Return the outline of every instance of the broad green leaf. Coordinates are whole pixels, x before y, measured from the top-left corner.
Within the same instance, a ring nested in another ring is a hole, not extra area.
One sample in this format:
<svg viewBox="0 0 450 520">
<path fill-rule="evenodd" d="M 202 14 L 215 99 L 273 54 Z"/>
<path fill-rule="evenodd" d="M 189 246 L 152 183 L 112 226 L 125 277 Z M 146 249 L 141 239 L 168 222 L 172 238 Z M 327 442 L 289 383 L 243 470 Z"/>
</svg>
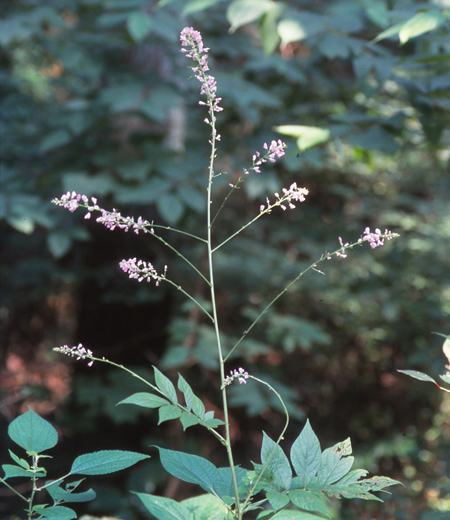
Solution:
<svg viewBox="0 0 450 520">
<path fill-rule="evenodd" d="M 199 456 L 162 448 L 156 447 L 159 451 L 162 465 L 167 472 L 181 480 L 199 485 L 206 491 L 216 493 L 219 497 L 232 495 L 232 488 L 231 473 L 229 468 L 225 468 L 217 469 L 211 462 Z M 242 479 L 246 472 L 242 469 L 241 474 Z"/>
<path fill-rule="evenodd" d="M 218 498 L 211 494 L 204 494 L 202 495 L 187 499 L 182 501 L 181 505 L 185 506 L 189 511 L 195 515 L 195 519 L 202 520 L 225 520 L 227 516 L 227 509 L 224 505 Z"/>
<path fill-rule="evenodd" d="M 289 497 L 293 504 L 298 507 L 307 511 L 316 512 L 320 513 L 328 517 L 330 517 L 326 506 L 325 499 L 307 490 L 303 489 L 296 489 L 289 491 Z"/>
<path fill-rule="evenodd" d="M 403 373 L 413 378 L 420 380 L 420 381 L 431 382 L 439 386 L 435 380 L 430 376 L 422 372 L 417 371 L 413 370 L 397 370 L 398 372 Z"/>
<path fill-rule="evenodd" d="M 178 402 L 175 388 L 172 382 L 161 372 L 155 367 L 153 367 L 155 376 L 155 380 L 156 384 L 159 389 L 173 404 L 177 404 Z"/>
<path fill-rule="evenodd" d="M 47 421 L 42 418 L 37 414 L 30 407 L 29 411 L 21 415 L 11 422 L 8 428 L 8 435 L 14 442 L 29 452 L 40 453 L 53 447 L 57 444 L 58 438 L 56 429 Z"/>
<path fill-rule="evenodd" d="M 131 37 L 135 42 L 139 42 L 143 40 L 151 30 L 153 24 L 153 20 L 147 13 L 143 12 L 134 12 L 129 15 L 127 22 L 127 30 Z"/>
<path fill-rule="evenodd" d="M 316 127 L 300 125 L 283 125 L 275 127 L 275 131 L 282 134 L 297 137 L 297 145 L 299 150 L 302 151 L 327 141 L 330 136 L 330 130 Z"/>
<path fill-rule="evenodd" d="M 409 40 L 420 35 L 434 30 L 445 22 L 445 18 L 441 12 L 431 9 L 429 10 L 423 11 L 416 14 L 405 23 L 404 23 L 399 32 L 399 38 L 402 45 Z"/>
<path fill-rule="evenodd" d="M 180 420 L 182 424 L 184 432 L 188 427 L 190 427 L 200 423 L 200 419 L 197 417 L 192 413 L 186 412 L 182 412 L 181 417 L 180 415 Z"/>
<path fill-rule="evenodd" d="M 54 520 L 68 520 L 77 519 L 77 514 L 72 509 L 62 506 L 51 506 L 44 509 L 39 509 L 39 513 L 42 517 Z"/>
<path fill-rule="evenodd" d="M 164 406 L 160 407 L 158 411 L 159 417 L 158 425 L 166 421 L 176 419 L 180 417 L 182 413 L 182 411 L 178 406 L 169 404 Z"/>
<path fill-rule="evenodd" d="M 321 520 L 317 515 L 311 513 L 300 511 L 288 510 L 284 510 L 277 512 L 273 517 L 272 515 L 271 520 Z"/>
<path fill-rule="evenodd" d="M 318 480 L 321 485 L 330 485 L 339 480 L 350 471 L 354 461 L 354 457 L 350 456 L 352 452 L 350 439 L 346 439 L 345 441 L 338 443 L 334 446 L 325 450 L 321 456 L 320 468 L 318 472 Z"/>
<path fill-rule="evenodd" d="M 124 404 L 132 404 L 143 407 L 148 408 L 158 408 L 164 406 L 168 404 L 167 400 L 157 395 L 145 392 L 138 392 L 119 402 L 117 405 Z"/>
<path fill-rule="evenodd" d="M 150 458 L 150 456 L 134 452 L 118 450 L 105 450 L 86 454 L 77 457 L 73 463 L 70 474 L 92 475 L 101 475 L 111 473 L 125 469 L 144 459 Z"/>
<path fill-rule="evenodd" d="M 187 4 L 183 9 L 183 14 L 186 15 L 202 11 L 221 2 L 222 0 L 190 0 Z"/>
<path fill-rule="evenodd" d="M 297 475 L 306 488 L 317 473 L 320 467 L 321 457 L 321 450 L 320 443 L 310 424 L 308 419 L 300 434 L 293 444 L 292 446 L 290 455 L 292 464 Z"/>
<path fill-rule="evenodd" d="M 66 232 L 58 231 L 53 231 L 47 235 L 47 246 L 53 257 L 58 259 L 63 257 L 72 247 L 72 239 Z"/>
<path fill-rule="evenodd" d="M 34 473 L 33 471 L 27 470 L 19 466 L 12 465 L 8 464 L 3 464 L 2 468 L 5 474 L 4 479 L 18 477 L 24 477 L 28 478 L 35 477 L 40 478 L 46 476 L 45 473 Z"/>
<path fill-rule="evenodd" d="M 263 440 L 261 450 L 261 461 L 264 466 L 267 462 L 267 467 L 273 474 L 278 485 L 282 486 L 286 489 L 289 489 L 292 481 L 292 472 L 291 467 L 287 458 L 281 447 L 277 444 L 263 431 Z"/>
<path fill-rule="evenodd" d="M 42 141 L 40 147 L 40 153 L 46 153 L 67 144 L 71 141 L 71 137 L 68 131 L 64 129 L 60 129 L 53 132 L 46 136 Z"/>
<path fill-rule="evenodd" d="M 161 216 L 168 224 L 173 225 L 177 223 L 182 216 L 184 211 L 184 205 L 180 202 L 180 198 L 175 195 L 168 193 L 162 195 L 156 200 L 156 204 L 158 211 Z"/>
<path fill-rule="evenodd" d="M 297 20 L 289 19 L 284 19 L 279 22 L 277 28 L 278 34 L 281 39 L 281 43 L 284 48 L 287 45 L 292 42 L 304 40 L 307 36 L 307 33 L 301 24 Z"/>
<path fill-rule="evenodd" d="M 214 418 L 215 419 L 210 419 L 204 420 L 205 427 L 206 426 L 212 428 L 216 428 L 221 425 L 222 425 L 226 424 L 222 420 Z"/>
<path fill-rule="evenodd" d="M 266 493 L 266 496 L 270 504 L 275 511 L 277 511 L 289 504 L 289 499 L 288 495 L 275 491 L 270 491 Z"/>
<path fill-rule="evenodd" d="M 17 217 L 13 215 L 11 215 L 6 218 L 6 220 L 14 229 L 28 235 L 34 232 L 35 228 L 35 223 L 33 219 L 25 216 L 21 217 Z"/>
<path fill-rule="evenodd" d="M 227 18 L 231 26 L 229 30 L 230 34 L 234 32 L 240 27 L 259 19 L 260 17 L 274 6 L 273 0 L 234 0 L 229 6 L 227 10 Z"/>
<path fill-rule="evenodd" d="M 193 517 L 189 510 L 182 504 L 168 498 L 155 496 L 151 494 L 132 492 L 139 497 L 143 504 L 154 517 L 159 520 L 188 520 L 193 519 Z"/>
</svg>

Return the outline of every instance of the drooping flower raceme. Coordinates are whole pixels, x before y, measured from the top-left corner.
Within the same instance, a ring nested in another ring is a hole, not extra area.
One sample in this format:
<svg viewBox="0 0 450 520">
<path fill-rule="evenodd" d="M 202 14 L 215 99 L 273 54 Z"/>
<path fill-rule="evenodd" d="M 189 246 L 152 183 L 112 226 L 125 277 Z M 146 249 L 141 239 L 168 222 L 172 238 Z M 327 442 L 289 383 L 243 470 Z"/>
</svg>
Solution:
<svg viewBox="0 0 450 520">
<path fill-rule="evenodd" d="M 248 372 L 246 371 L 241 367 L 239 369 L 235 369 L 230 371 L 230 376 L 227 376 L 224 381 L 224 385 L 226 386 L 231 385 L 234 380 L 238 379 L 239 383 L 242 384 L 246 384 L 246 380 L 250 377 L 249 376 Z"/>
<path fill-rule="evenodd" d="M 389 240 L 399 235 L 393 233 L 386 229 L 383 234 L 380 229 L 377 228 L 372 234 L 369 227 L 366 228 L 363 234 L 363 238 L 359 241 L 368 241 L 370 244 L 370 248 L 374 249 L 383 245 L 384 245 L 384 239 Z"/>
<path fill-rule="evenodd" d="M 165 279 L 167 271 L 167 266 L 165 266 L 163 276 L 159 275 L 151 263 L 146 262 L 141 260 L 137 260 L 136 257 L 128 260 L 122 260 L 119 265 L 124 272 L 129 274 L 129 279 L 136 279 L 140 282 L 144 280 L 148 282 L 154 280 L 156 281 L 155 285 L 158 286 L 161 280 Z"/>
<path fill-rule="evenodd" d="M 95 221 L 102 224 L 108 229 L 113 231 L 116 227 L 126 232 L 132 229 L 137 235 L 141 231 L 144 233 L 153 233 L 153 229 L 151 223 L 145 220 L 140 217 L 135 221 L 134 217 L 125 217 L 115 210 L 111 212 L 104 209 L 99 206 L 95 197 L 91 197 L 90 202 L 86 195 L 78 194 L 74 191 L 62 195 L 60 199 L 53 199 L 52 203 L 63 207 L 73 212 L 80 207 L 89 210 L 85 215 L 84 219 L 90 219 L 93 212 L 98 211 L 102 213 Z"/>
<path fill-rule="evenodd" d="M 75 357 L 79 360 L 88 358 L 88 359 L 93 357 L 93 353 L 90 349 L 85 349 L 81 343 L 79 345 L 71 348 L 66 345 L 59 347 L 54 348 L 53 350 L 60 353 L 67 355 L 71 357 Z M 92 366 L 94 361 L 92 359 L 88 364 L 88 366 Z"/>
<path fill-rule="evenodd" d="M 272 204 L 268 198 L 266 200 L 266 205 L 262 204 L 260 207 L 260 213 L 271 213 L 272 209 L 278 206 L 285 210 L 288 208 L 293 209 L 297 206 L 293 202 L 301 202 L 305 201 L 306 194 L 307 196 L 310 191 L 306 188 L 299 188 L 295 182 L 288 188 L 282 188 L 282 195 L 276 192 L 275 196 L 277 200 Z"/>
</svg>

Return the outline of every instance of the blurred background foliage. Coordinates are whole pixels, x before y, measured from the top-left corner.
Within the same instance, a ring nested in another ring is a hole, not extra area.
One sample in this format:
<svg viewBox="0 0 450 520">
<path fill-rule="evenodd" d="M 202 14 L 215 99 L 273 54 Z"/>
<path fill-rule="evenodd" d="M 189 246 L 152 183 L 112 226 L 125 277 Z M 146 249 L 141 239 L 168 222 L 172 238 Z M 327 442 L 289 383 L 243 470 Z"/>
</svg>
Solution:
<svg viewBox="0 0 450 520">
<path fill-rule="evenodd" d="M 271 213 L 216 254 L 219 312 L 225 345 L 232 345 L 268 301 L 305 267 L 326 252 L 339 248 L 338 235 L 347 241 L 357 240 L 366 226 L 392 229 L 402 237 L 373 252 L 366 246 L 324 265 L 325 276 L 308 273 L 266 316 L 241 345 L 229 369 L 241 364 L 255 375 L 269 381 L 285 398 L 293 418 L 285 448 L 296 436 L 308 416 L 324 447 L 351 436 L 360 466 L 406 483 L 382 504 L 344 501 L 335 505 L 338 519 L 442 520 L 450 515 L 450 402 L 446 393 L 396 373 L 397 368 L 417 369 L 437 377 L 445 363 L 438 332 L 450 333 L 450 2 L 401 0 L 46 0 L 14 0 L 0 3 L 1 181 L 1 371 L 0 396 L 2 461 L 7 457 L 6 425 L 29 404 L 56 423 L 64 439 L 52 465 L 60 475 L 80 452 L 111 448 L 144 450 L 152 443 L 198 453 L 224 465 L 223 453 L 200 431 L 183 436 L 178 423 L 156 428 L 156 418 L 115 403 L 141 388 L 125 374 L 62 360 L 51 352 L 52 346 L 82 343 L 97 354 L 149 374 L 153 363 L 174 379 L 180 371 L 212 410 L 218 402 L 217 371 L 212 329 L 196 311 L 168 286 L 139 285 L 119 272 L 118 261 L 137 256 L 160 267 L 168 263 L 170 276 L 198 298 L 207 298 L 207 289 L 176 256 L 149 237 L 113 232 L 50 204 L 51 199 L 71 190 L 98 197 L 102 206 L 200 234 L 205 232 L 205 185 L 209 136 L 199 98 L 199 87 L 179 50 L 179 31 L 187 25 L 201 30 L 224 109 L 217 119 L 222 139 L 215 169 L 224 173 L 216 182 L 216 207 L 262 144 L 282 137 L 289 145 L 287 155 L 278 165 L 250 175 L 220 216 L 214 237 L 217 244 L 257 213 L 266 196 L 294 182 L 309 189 L 311 194 L 295 211 Z M 262 428 L 274 437 L 283 423 L 277 401 L 260 386 L 249 385 L 230 388 L 233 434 L 239 463 L 258 460 Z M 196 491 L 164 477 L 156 457 L 133 472 L 94 486 L 100 498 L 89 506 L 91 514 L 113 514 L 127 520 L 146 518 L 126 490 L 156 491 L 178 499 Z M 205 251 L 182 236 L 168 231 L 163 236 L 204 268 Z M 1 517 L 18 514 L 19 506 L 5 489 L 1 491 Z M 286 137 L 274 130 L 282 124 L 317 128 L 296 130 Z"/>
</svg>

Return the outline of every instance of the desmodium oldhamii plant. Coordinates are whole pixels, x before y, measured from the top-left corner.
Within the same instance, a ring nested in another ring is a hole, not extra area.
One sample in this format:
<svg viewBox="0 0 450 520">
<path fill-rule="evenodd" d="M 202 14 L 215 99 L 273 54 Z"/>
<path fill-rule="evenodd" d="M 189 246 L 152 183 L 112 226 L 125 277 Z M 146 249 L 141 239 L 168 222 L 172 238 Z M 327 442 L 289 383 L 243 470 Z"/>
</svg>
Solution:
<svg viewBox="0 0 450 520">
<path fill-rule="evenodd" d="M 212 230 L 227 200 L 251 172 L 258 173 L 265 162 L 275 162 L 284 155 L 286 146 L 280 139 L 263 145 L 264 152 L 254 153 L 251 167 L 244 170 L 236 182 L 229 184 L 229 192 L 213 215 L 212 208 L 215 179 L 223 174 L 214 170 L 217 148 L 220 138 L 216 128 L 216 114 L 222 110 L 214 77 L 208 74 L 208 49 L 204 47 L 200 32 L 186 27 L 181 33 L 182 52 L 194 63 L 191 67 L 201 84 L 202 105 L 206 107 L 208 114 L 204 121 L 211 127 L 211 150 L 208 170 L 206 226 L 204 235 L 200 236 L 143 219 L 123 216 L 117 210 L 109 211 L 100 206 L 96 198 L 70 192 L 52 202 L 73 212 L 80 207 L 87 210 L 85 218 L 89 219 L 95 213 L 101 213 L 96 220 L 108 228 L 147 234 L 160 241 L 183 259 L 210 289 L 210 305 L 205 305 L 170 278 L 170 271 L 166 265 L 161 273 L 150 263 L 134 258 L 120 261 L 120 268 L 132 278 L 141 281 L 171 284 L 199 307 L 214 328 L 220 375 L 218 386 L 221 392 L 223 420 L 216 418 L 213 411 L 208 411 L 182 375 L 178 376 L 177 385 L 184 402 L 179 401 L 175 385 L 155 366 L 153 382 L 148 381 L 127 368 L 104 358 L 98 358 L 81 344 L 74 347 L 62 346 L 53 350 L 90 362 L 103 362 L 122 369 L 139 380 L 151 390 L 134 394 L 119 403 L 158 409 L 159 423 L 179 418 L 184 430 L 196 424 L 205 427 L 227 451 L 228 467 L 218 468 L 208 460 L 199 456 L 158 447 L 161 463 L 168 473 L 186 482 L 197 484 L 206 494 L 179 502 L 145 493 L 136 493 L 150 513 L 159 520 L 205 520 L 209 518 L 241 520 L 247 512 L 256 510 L 259 518 L 310 520 L 329 516 L 328 497 L 381 500 L 371 493 L 399 483 L 387 477 L 365 478 L 367 470 L 351 470 L 353 463 L 351 444 L 349 438 L 322 452 L 319 441 L 308 420 L 290 449 L 290 460 L 279 445 L 289 424 L 289 414 L 279 393 L 268 383 L 250 374 L 243 367 L 233 368 L 227 376 L 226 365 L 232 355 L 271 306 L 309 270 L 321 273 L 317 265 L 335 256 L 345 258 L 349 250 L 367 241 L 373 249 L 398 235 L 387 230 L 383 234 L 378 228 L 373 232 L 366 228 L 362 237 L 353 243 L 345 242 L 339 236 L 339 247 L 333 252 L 325 252 L 320 258 L 298 274 L 277 296 L 270 301 L 231 348 L 225 353 L 221 343 L 214 275 L 214 254 L 249 226 L 278 208 L 284 210 L 293 209 L 307 197 L 309 191 L 294 183 L 260 205 L 259 213 L 220 243 L 213 244 Z M 284 427 L 275 442 L 263 431 L 261 461 L 248 470 L 236 465 L 231 442 L 227 396 L 227 388 L 235 381 L 245 385 L 249 379 L 268 387 L 281 402 L 286 418 Z M 208 257 L 208 269 L 205 273 L 159 234 L 159 230 L 171 230 L 203 244 Z M 32 496 L 29 503 L 29 519 L 49 517 L 44 509 L 32 508 Z M 17 467 L 27 471 L 20 459 L 14 456 Z M 70 494 L 67 488 L 61 493 L 62 501 Z M 27 433 L 31 440 L 36 431 L 31 429 Z M 34 473 L 32 478 L 37 479 L 44 475 Z M 33 451 L 27 444 L 25 450 Z"/>
</svg>

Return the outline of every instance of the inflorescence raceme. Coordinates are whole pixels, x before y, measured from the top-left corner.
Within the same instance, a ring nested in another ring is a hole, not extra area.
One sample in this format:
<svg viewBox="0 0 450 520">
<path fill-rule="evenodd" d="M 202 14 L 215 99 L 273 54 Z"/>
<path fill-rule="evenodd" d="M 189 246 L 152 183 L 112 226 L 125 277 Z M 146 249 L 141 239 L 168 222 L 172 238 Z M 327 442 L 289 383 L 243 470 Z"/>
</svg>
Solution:
<svg viewBox="0 0 450 520">
<path fill-rule="evenodd" d="M 57 347 L 52 350 L 72 357 L 76 357 L 78 360 L 87 358 L 92 360 L 87 364 L 90 368 L 93 364 L 94 360 L 93 359 L 93 352 L 90 350 L 83 347 L 81 343 L 79 345 L 71 348 L 66 345 L 61 347 Z"/>
<path fill-rule="evenodd" d="M 231 385 L 234 380 L 238 379 L 239 383 L 242 384 L 246 384 L 246 380 L 250 377 L 249 376 L 248 372 L 246 371 L 241 367 L 239 369 L 235 369 L 231 371 L 230 372 L 230 376 L 227 376 L 224 381 L 224 386 L 226 386 Z"/>
</svg>

